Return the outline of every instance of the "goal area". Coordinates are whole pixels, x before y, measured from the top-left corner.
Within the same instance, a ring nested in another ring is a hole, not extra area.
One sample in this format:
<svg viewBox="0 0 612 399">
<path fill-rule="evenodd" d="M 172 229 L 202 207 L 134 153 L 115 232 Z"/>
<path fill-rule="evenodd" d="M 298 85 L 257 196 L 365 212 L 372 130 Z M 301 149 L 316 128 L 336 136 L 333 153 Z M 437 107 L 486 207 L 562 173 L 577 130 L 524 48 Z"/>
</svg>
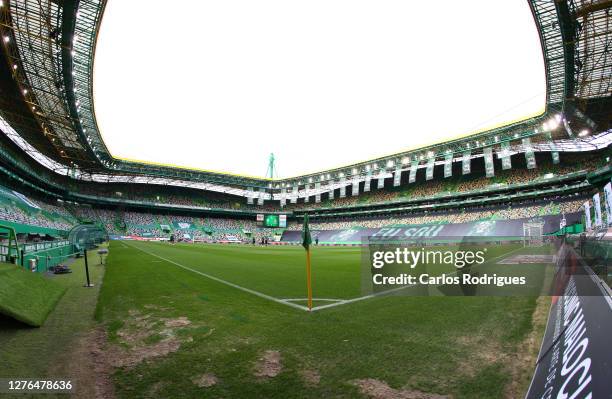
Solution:
<svg viewBox="0 0 612 399">
<path fill-rule="evenodd" d="M 544 243 L 543 233 L 544 227 L 544 222 L 540 221 L 531 221 L 523 223 L 523 247 L 542 246 Z"/>
</svg>

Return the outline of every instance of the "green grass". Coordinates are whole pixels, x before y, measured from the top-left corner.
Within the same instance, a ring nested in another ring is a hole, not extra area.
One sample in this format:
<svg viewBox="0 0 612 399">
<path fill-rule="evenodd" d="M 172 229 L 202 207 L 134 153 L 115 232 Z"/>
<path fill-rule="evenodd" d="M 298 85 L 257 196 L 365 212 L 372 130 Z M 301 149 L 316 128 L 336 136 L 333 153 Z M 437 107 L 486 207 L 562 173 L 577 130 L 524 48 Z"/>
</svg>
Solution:
<svg viewBox="0 0 612 399">
<path fill-rule="evenodd" d="M 15 319 L 31 326 L 37 327 L 42 325 L 65 291 L 63 286 L 36 273 L 29 272 L 23 268 L 10 264 L 0 263 L 0 315 L 4 315 Z"/>
<path fill-rule="evenodd" d="M 74 273 L 47 277 L 36 275 L 39 282 L 40 297 L 51 286 L 57 287 L 65 293 L 59 300 L 54 309 L 40 328 L 32 328 L 8 318 L 1 318 L 0 323 L 0 375 L 4 378 L 26 377 L 33 378 L 51 377 L 56 378 L 65 377 L 74 378 L 73 370 L 79 367 L 86 368 L 91 366 L 84 364 L 74 365 L 80 360 L 72 357 L 72 351 L 95 325 L 94 314 L 99 289 L 103 274 L 103 267 L 98 265 L 98 258 L 90 252 L 89 256 L 91 281 L 97 285 L 93 288 L 84 288 L 85 276 L 83 259 L 77 259 L 70 266 Z M 29 286 L 26 291 L 16 293 L 13 299 L 24 300 L 23 292 L 28 292 L 36 286 Z M 92 382 L 80 381 L 83 389 Z M 0 276 L 0 284 L 11 282 Z M 28 397 L 23 395 L 16 395 L 17 398 Z M 54 397 L 52 394 L 44 397 Z"/>
<path fill-rule="evenodd" d="M 183 342 L 178 351 L 130 367 L 118 368 L 113 377 L 118 397 L 311 398 L 329 397 L 344 398 L 361 397 L 351 380 L 373 378 L 384 381 L 395 389 L 405 388 L 450 395 L 456 398 L 503 398 L 517 368 L 528 375 L 533 369 L 533 358 L 517 365 L 509 361 L 533 330 L 532 317 L 537 302 L 531 297 L 420 297 L 382 296 L 310 313 L 268 300 L 220 283 L 161 259 L 165 258 L 189 268 L 277 298 L 305 298 L 304 250 L 299 247 L 263 247 L 113 242 L 96 312 L 96 318 L 106 326 L 111 344 L 126 347 L 120 335 L 133 326 L 135 315 L 143 315 L 153 320 L 187 317 L 192 324 L 177 331 Z M 313 251 L 313 281 L 315 298 L 349 299 L 361 296 L 360 249 L 315 247 Z M 266 350 L 279 350 L 282 356 L 283 370 L 277 377 L 264 380 L 254 376 L 253 366 Z M 204 373 L 214 373 L 220 381 L 210 388 L 200 388 L 192 383 L 193 378 Z M 317 386 L 308 386 L 299 375 L 303 370 L 317 370 L 322 379 Z M 160 339 L 160 327 L 152 327 L 151 334 L 145 338 L 144 345 L 155 345 Z"/>
</svg>

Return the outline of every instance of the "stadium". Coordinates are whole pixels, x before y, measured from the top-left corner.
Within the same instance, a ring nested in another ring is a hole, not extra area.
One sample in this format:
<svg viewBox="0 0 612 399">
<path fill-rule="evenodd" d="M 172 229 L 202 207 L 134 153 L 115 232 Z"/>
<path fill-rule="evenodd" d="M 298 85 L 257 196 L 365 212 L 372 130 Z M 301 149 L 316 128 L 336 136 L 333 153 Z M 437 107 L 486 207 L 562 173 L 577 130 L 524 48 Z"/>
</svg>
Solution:
<svg viewBox="0 0 612 399">
<path fill-rule="evenodd" d="M 410 91 L 409 111 L 386 102 L 389 115 L 401 113 L 407 132 L 378 117 L 380 128 L 356 134 L 366 111 L 351 109 L 324 128 L 319 115 L 341 114 L 344 109 L 324 110 L 337 100 L 330 84 L 267 67 L 271 75 L 257 79 L 247 71 L 234 72 L 235 86 L 222 86 L 229 94 L 212 94 L 217 73 L 235 68 L 223 62 L 227 44 L 202 64 L 218 64 L 213 74 L 190 66 L 189 56 L 215 50 L 209 45 L 250 20 L 263 19 L 236 40 L 235 54 L 267 41 L 279 47 L 261 54 L 283 53 L 282 66 L 303 64 L 313 72 L 351 57 L 337 46 L 366 30 L 368 23 L 355 16 L 356 26 L 328 31 L 319 11 L 300 9 L 322 32 L 317 46 L 290 30 L 298 19 L 266 32 L 271 23 L 284 23 L 266 8 L 254 19 L 249 3 L 231 8 L 189 12 L 195 1 L 125 10 L 129 2 L 98 0 L 0 0 L 0 371 L 0 397 L 149 398 L 364 398 L 389 399 L 476 398 L 611 398 L 612 271 L 608 255 L 612 245 L 612 2 L 608 0 L 541 0 L 501 1 L 494 8 L 515 4 L 526 21 L 481 16 L 468 21 L 473 5 L 450 2 L 431 13 L 430 5 L 413 5 L 410 16 L 395 14 L 400 23 L 442 31 L 409 38 L 411 64 L 449 78 L 413 76 L 384 84 Z M 514 27 L 506 37 L 519 48 L 533 45 L 540 60 L 526 61 L 503 43 L 473 50 L 461 35 L 472 29 L 476 38 L 497 38 L 488 28 L 506 23 Z M 509 116 L 515 104 L 494 105 L 516 86 L 517 98 L 531 98 L 530 78 L 517 65 L 535 66 L 534 76 L 542 78 L 541 103 L 523 116 Z M 425 127 L 453 130 L 455 110 L 471 118 L 498 118 L 437 136 Z M 287 93 L 310 89 L 320 96 L 303 111 Z M 390 26 L 393 12 L 371 3 L 366 10 Z M 248 107 L 237 111 L 250 83 L 263 85 Z M 189 100 L 162 94 L 165 86 L 198 92 Z M 486 55 L 516 74 L 486 73 Z M 338 85 L 350 97 L 372 97 L 365 110 L 385 99 Z M 371 75 L 354 71 L 357 81 L 380 80 L 393 71 L 384 68 Z M 481 105 L 470 104 L 480 86 L 494 90 Z M 203 32 L 196 38 L 172 31 L 192 24 Z M 437 50 L 436 40 L 453 41 L 453 35 L 462 48 Z M 204 30 L 217 19 L 230 27 L 222 34 Z M 245 137 L 227 133 L 239 123 L 247 125 Z M 451 69 L 474 69 L 474 77 L 452 75 Z M 247 109 L 259 105 L 277 109 L 271 115 Z M 354 72 L 346 66 L 334 75 L 337 81 Z M 326 53 L 327 65 L 305 62 Z M 328 8 L 330 20 L 350 12 Z M 213 76 L 201 88 L 189 80 Z M 262 1 L 265 6 L 289 12 L 279 3 Z M 296 53 L 279 40 L 292 37 Z M 132 58 L 122 59 L 118 48 L 126 48 Z M 314 52 L 327 41 L 336 48 Z M 445 18 L 458 24 L 444 31 Z M 272 92 L 276 76 L 283 91 Z M 123 32 L 112 22 L 124 18 Z M 490 105 L 488 116 L 476 115 Z M 176 13 L 179 23 L 163 13 Z"/>
</svg>

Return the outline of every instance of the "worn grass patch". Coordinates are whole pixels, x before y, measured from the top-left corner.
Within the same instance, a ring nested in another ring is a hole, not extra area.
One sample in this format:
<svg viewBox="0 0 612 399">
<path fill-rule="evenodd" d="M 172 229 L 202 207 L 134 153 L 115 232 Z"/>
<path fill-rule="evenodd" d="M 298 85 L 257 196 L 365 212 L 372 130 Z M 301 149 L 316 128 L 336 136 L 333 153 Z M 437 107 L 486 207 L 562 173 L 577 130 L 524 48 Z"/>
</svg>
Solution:
<svg viewBox="0 0 612 399">
<path fill-rule="evenodd" d="M 98 291 L 101 285 L 104 268 L 95 264 L 95 252 L 90 251 L 89 258 L 91 281 L 96 285 L 92 288 L 84 288 L 85 278 L 83 258 L 75 260 L 70 266 L 74 273 L 48 277 L 65 292 L 40 328 L 30 328 L 20 323 L 11 323 L 10 319 L 0 320 L 0 367 L 2 377 L 7 378 L 18 377 L 63 378 L 75 381 L 76 392 L 73 396 L 77 398 L 87 398 L 102 397 L 112 399 L 114 394 L 112 383 L 104 365 L 98 362 L 95 353 L 99 351 L 105 339 L 103 331 L 98 330 L 93 316 L 97 301 Z M 4 395 L 3 397 L 25 397 L 22 395 Z M 44 395 L 50 398 L 66 396 L 56 395 Z M 23 297 L 19 292 L 16 299 Z"/>
</svg>

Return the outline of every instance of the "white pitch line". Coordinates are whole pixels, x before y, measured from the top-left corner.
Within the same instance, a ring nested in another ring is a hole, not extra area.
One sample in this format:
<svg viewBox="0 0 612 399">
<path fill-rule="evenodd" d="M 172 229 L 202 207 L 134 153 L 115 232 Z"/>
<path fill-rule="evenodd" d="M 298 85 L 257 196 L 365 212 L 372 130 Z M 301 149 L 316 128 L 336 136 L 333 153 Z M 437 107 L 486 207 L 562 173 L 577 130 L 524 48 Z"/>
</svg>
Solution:
<svg viewBox="0 0 612 399">
<path fill-rule="evenodd" d="M 183 269 L 187 270 L 205 277 L 215 281 L 237 289 L 271 301 L 288 306 L 298 309 L 308 311 L 308 307 L 285 301 L 268 295 L 233 283 L 227 281 L 191 268 L 174 261 L 165 258 L 153 253 L 134 246 L 131 244 L 127 244 L 131 247 L 141 251 L 151 256 L 153 256 L 175 265 Z"/>
<path fill-rule="evenodd" d="M 313 301 L 317 301 L 336 302 L 342 302 L 346 300 L 344 299 L 340 299 L 322 298 L 312 298 Z M 289 302 L 298 301 L 306 301 L 309 299 L 307 298 L 292 298 L 288 299 L 283 299 L 281 300 Z"/>
<path fill-rule="evenodd" d="M 305 306 L 299 305 L 291 302 L 291 300 L 308 300 L 306 299 L 279 299 L 262 293 L 224 280 L 190 268 L 178 263 L 132 245 L 128 244 L 131 247 L 187 270 L 221 283 L 268 300 L 302 310 L 307 311 L 309 309 Z M 341 300 L 336 300 L 339 302 L 313 307 L 311 311 L 316 311 L 352 303 L 369 299 L 388 294 L 405 289 L 414 287 L 416 286 L 406 285 L 381 292 L 351 299 Z M 518 248 L 493 258 L 490 261 L 497 259 L 503 256 L 507 256 L 524 248 L 520 247 Z M 325 299 L 312 299 L 324 301 Z"/>
<path fill-rule="evenodd" d="M 410 285 L 403 286 L 391 289 L 381 292 L 351 299 L 344 300 L 341 302 L 328 304 L 315 307 L 312 308 L 312 311 L 316 311 L 347 304 L 352 303 L 385 295 L 398 291 L 409 288 L 419 287 L 418 286 Z M 490 259 L 488 263 L 503 256 L 507 256 L 512 253 L 516 252 L 519 250 L 524 249 L 524 247 L 520 247 L 518 248 L 498 256 Z M 451 275 L 457 273 L 455 270 Z"/>
</svg>

